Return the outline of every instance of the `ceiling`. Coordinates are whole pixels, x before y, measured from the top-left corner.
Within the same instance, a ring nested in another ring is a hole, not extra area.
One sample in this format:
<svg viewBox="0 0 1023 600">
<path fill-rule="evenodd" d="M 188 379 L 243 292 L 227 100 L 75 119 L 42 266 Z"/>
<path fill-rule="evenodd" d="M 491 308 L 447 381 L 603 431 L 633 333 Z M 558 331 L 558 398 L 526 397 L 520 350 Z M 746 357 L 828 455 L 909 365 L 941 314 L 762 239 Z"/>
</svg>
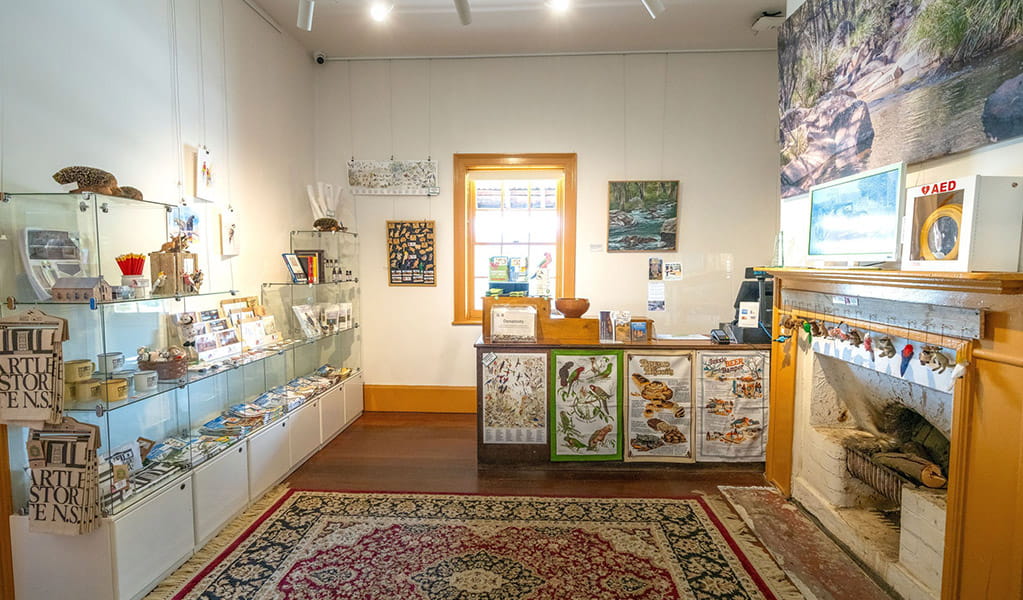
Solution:
<svg viewBox="0 0 1023 600">
<path fill-rule="evenodd" d="M 656 19 L 651 19 L 641 0 L 571 0 L 570 9 L 555 15 L 543 0 L 471 0 L 471 24 L 462 26 L 452 0 L 391 0 L 395 5 L 386 22 L 378 23 L 369 18 L 370 0 L 316 0 L 312 32 L 296 27 L 299 0 L 245 0 L 262 8 L 285 32 L 300 41 L 310 52 L 323 51 L 330 58 L 429 57 L 585 53 L 663 52 L 671 51 L 775 48 L 777 35 L 772 31 L 753 33 L 752 24 L 764 11 L 784 11 L 785 0 L 662 0 L 666 10 Z"/>
</svg>

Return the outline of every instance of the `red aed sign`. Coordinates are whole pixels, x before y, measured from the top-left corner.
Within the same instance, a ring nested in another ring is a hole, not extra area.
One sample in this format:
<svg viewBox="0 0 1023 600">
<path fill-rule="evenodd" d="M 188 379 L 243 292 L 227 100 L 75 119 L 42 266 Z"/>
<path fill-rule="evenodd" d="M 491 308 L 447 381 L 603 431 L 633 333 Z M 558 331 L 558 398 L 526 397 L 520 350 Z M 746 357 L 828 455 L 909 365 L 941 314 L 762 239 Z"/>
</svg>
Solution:
<svg viewBox="0 0 1023 600">
<path fill-rule="evenodd" d="M 923 195 L 950 192 L 956 189 L 956 180 L 949 180 L 936 184 L 930 184 L 922 186 L 921 191 Z"/>
</svg>

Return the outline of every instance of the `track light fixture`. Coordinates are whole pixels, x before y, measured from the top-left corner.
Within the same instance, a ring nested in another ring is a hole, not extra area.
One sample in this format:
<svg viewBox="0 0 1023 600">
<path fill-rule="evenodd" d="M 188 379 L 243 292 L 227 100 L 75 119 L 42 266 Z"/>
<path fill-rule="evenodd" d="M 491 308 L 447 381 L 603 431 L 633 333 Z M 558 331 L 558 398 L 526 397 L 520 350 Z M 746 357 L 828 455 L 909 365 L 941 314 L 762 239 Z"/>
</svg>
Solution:
<svg viewBox="0 0 1023 600">
<path fill-rule="evenodd" d="M 662 0 L 641 0 L 644 6 L 647 10 L 651 18 L 655 19 L 666 11 Z"/>
<path fill-rule="evenodd" d="M 298 6 L 297 27 L 306 31 L 311 31 L 312 28 L 315 0 L 299 0 Z"/>
<path fill-rule="evenodd" d="M 469 0 L 454 0 L 455 7 L 460 21 L 463 26 L 469 25 L 471 22 L 471 11 L 469 3 Z"/>
</svg>

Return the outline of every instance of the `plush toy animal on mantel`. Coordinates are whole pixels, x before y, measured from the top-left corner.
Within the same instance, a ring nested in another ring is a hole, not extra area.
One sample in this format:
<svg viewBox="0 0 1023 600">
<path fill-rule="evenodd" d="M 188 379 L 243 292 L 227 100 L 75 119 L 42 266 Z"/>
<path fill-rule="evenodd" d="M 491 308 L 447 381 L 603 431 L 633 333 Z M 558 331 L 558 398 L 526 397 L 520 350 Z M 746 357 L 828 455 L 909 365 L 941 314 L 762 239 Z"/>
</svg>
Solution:
<svg viewBox="0 0 1023 600">
<path fill-rule="evenodd" d="M 117 196 L 139 200 L 143 199 L 142 191 L 130 186 L 119 187 L 116 178 L 113 174 L 97 168 L 82 166 L 72 166 L 63 168 L 53 175 L 53 179 L 58 183 L 64 186 L 70 186 L 69 193 L 75 193 L 92 192 L 105 195 Z"/>
</svg>

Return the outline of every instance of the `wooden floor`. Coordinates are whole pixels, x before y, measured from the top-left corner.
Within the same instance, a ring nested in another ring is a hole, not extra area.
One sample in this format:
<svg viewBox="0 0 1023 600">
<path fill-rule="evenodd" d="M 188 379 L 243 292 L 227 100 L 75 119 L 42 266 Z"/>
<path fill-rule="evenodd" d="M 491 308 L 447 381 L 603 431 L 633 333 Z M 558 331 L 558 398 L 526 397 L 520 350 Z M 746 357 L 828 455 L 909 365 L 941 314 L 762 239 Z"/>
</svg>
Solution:
<svg viewBox="0 0 1023 600">
<path fill-rule="evenodd" d="M 611 463 L 561 463 L 529 468 L 491 467 L 478 468 L 476 460 L 476 415 L 468 414 L 365 413 L 362 417 L 290 476 L 286 483 L 292 488 L 321 490 L 431 492 L 632 497 L 671 497 L 702 493 L 716 494 L 718 485 L 766 485 L 761 468 L 751 466 L 631 464 L 608 468 Z"/>
</svg>

